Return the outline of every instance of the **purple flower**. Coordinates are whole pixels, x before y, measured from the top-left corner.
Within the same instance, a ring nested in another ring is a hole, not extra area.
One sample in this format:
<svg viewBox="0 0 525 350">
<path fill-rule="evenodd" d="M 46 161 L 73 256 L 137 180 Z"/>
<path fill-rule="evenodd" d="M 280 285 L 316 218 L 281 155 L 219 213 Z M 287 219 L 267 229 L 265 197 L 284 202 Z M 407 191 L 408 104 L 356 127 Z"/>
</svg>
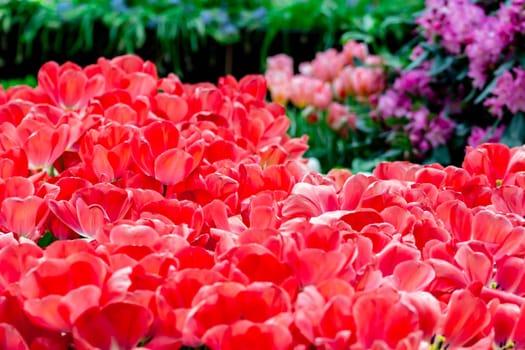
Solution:
<svg viewBox="0 0 525 350">
<path fill-rule="evenodd" d="M 434 99 L 434 92 L 430 86 L 431 78 L 428 74 L 428 71 L 424 69 L 415 69 L 410 71 L 409 71 L 398 78 L 393 85 L 394 89 L 401 91 L 406 92 L 413 95 L 420 95 L 428 99 Z"/>
<path fill-rule="evenodd" d="M 454 121 L 448 118 L 442 113 L 435 118 L 430 121 L 429 126 L 428 132 L 426 134 L 426 138 L 434 148 L 447 143 L 447 142 L 451 137 L 453 133 L 455 125 Z"/>
<path fill-rule="evenodd" d="M 409 97 L 404 94 L 401 94 L 391 89 L 380 96 L 377 105 L 377 111 L 380 116 L 384 118 L 393 117 L 402 117 L 406 115 L 408 111 L 410 111 L 412 107 Z"/>
<path fill-rule="evenodd" d="M 480 88 L 483 86 L 486 80 L 486 71 L 490 64 L 497 62 L 506 46 L 510 43 L 511 39 L 501 31 L 501 23 L 499 19 L 495 17 L 487 17 L 485 21 L 479 27 L 474 30 L 473 39 L 471 43 L 467 45 L 465 50 L 470 62 L 469 75 L 473 80 L 473 86 Z"/>
<path fill-rule="evenodd" d="M 432 42 L 435 37 L 439 38 L 441 43 L 450 53 L 460 53 L 462 46 L 470 42 L 472 38 L 471 37 L 474 31 L 480 24 L 484 22 L 486 16 L 482 8 L 474 4 L 468 0 L 427 0 L 426 5 L 426 9 L 422 16 L 416 22 L 423 28 L 423 32 L 428 41 Z"/>
<path fill-rule="evenodd" d="M 409 138 L 413 146 L 416 147 L 420 151 L 426 152 L 430 147 L 434 148 L 446 144 L 451 137 L 455 126 L 454 122 L 442 113 L 432 118 L 430 113 L 426 108 L 422 108 L 408 114 L 410 121 L 405 127 L 405 131 L 409 133 Z"/>
<path fill-rule="evenodd" d="M 500 118 L 503 116 L 503 107 L 506 107 L 513 115 L 519 111 L 525 112 L 525 71 L 521 68 L 514 68 L 515 79 L 510 71 L 505 71 L 497 80 L 496 85 L 492 91 L 493 97 L 486 100 L 485 105 L 489 107 L 490 112 Z"/>
<path fill-rule="evenodd" d="M 472 127 L 471 134 L 467 141 L 468 145 L 474 147 L 480 145 L 481 143 L 492 142 L 499 142 L 505 130 L 505 126 L 502 125 L 492 130 L 492 127 L 487 127 L 489 128 L 484 129 L 480 127 Z"/>
<path fill-rule="evenodd" d="M 410 117 L 411 121 L 407 126 L 409 130 L 414 131 L 424 130 L 427 128 L 429 111 L 425 108 L 422 108 L 418 110 L 409 114 L 409 119 Z"/>
<path fill-rule="evenodd" d="M 500 27 L 499 29 L 500 35 L 508 37 L 509 43 L 517 33 L 523 33 L 525 30 L 525 0 L 514 0 L 507 6 L 503 3 L 497 13 L 500 23 Z"/>
</svg>

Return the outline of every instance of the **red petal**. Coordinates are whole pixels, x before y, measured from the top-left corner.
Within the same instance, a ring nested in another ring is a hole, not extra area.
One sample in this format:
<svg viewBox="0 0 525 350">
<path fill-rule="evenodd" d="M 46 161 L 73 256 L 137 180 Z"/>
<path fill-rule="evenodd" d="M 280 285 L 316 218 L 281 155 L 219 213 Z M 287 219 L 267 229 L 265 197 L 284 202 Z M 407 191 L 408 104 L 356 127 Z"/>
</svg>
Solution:
<svg viewBox="0 0 525 350">
<path fill-rule="evenodd" d="M 9 230 L 23 236 L 35 239 L 39 237 L 33 237 L 37 232 L 40 226 L 47 215 L 47 209 L 45 209 L 45 202 L 41 197 L 31 196 L 23 199 L 19 198 L 8 198 L 2 202 L 1 206 L 2 210 L 2 215 L 5 219 L 5 225 Z"/>
<path fill-rule="evenodd" d="M 458 347 L 464 345 L 478 335 L 491 321 L 491 317 L 484 302 L 480 299 L 476 297 L 468 290 L 462 290 L 453 292 L 450 300 L 442 329 L 442 334 L 446 339 L 446 343 L 452 347 Z"/>
<path fill-rule="evenodd" d="M 59 70 L 59 65 L 55 62 L 50 61 L 44 64 L 40 69 L 38 73 L 38 84 L 56 103 L 58 102 L 57 93 L 58 80 Z"/>
<path fill-rule="evenodd" d="M 431 266 L 424 262 L 412 260 L 408 260 L 402 262 L 395 266 L 393 274 L 395 279 L 397 282 L 397 286 L 400 290 L 409 291 L 416 291 L 425 289 L 435 277 L 435 272 Z"/>
<path fill-rule="evenodd" d="M 110 238 L 111 242 L 121 246 L 130 245 L 135 245 L 139 246 L 141 245 L 150 246 L 158 239 L 159 235 L 154 229 L 148 226 L 142 225 L 134 225 L 120 224 L 111 229 L 110 234 Z"/>
<path fill-rule="evenodd" d="M 178 96 L 164 93 L 160 93 L 155 96 L 155 100 L 157 104 L 157 107 L 160 111 L 163 117 L 175 123 L 182 121 L 186 117 L 188 110 L 188 106 L 185 100 Z"/>
<path fill-rule="evenodd" d="M 458 264 L 463 270 L 466 274 L 470 282 L 480 281 L 484 286 L 488 281 L 493 271 L 493 263 L 491 259 L 484 254 L 480 252 L 475 252 L 468 246 L 461 246 L 456 253 L 455 258 Z"/>
<path fill-rule="evenodd" d="M 155 161 L 155 178 L 164 184 L 169 185 L 177 184 L 185 179 L 191 172 L 193 165 L 193 157 L 186 152 L 180 149 L 174 148 L 162 153 Z"/>
<path fill-rule="evenodd" d="M 76 232 L 81 235 L 92 238 L 96 236 L 97 232 L 102 228 L 104 224 L 107 220 L 107 215 L 104 210 L 100 205 L 87 205 L 83 200 L 79 198 L 76 203 L 76 212 L 79 222 L 80 232 Z"/>
<path fill-rule="evenodd" d="M 34 322 L 40 326 L 55 331 L 67 331 L 70 329 L 69 314 L 69 309 L 61 303 L 63 296 L 59 295 L 49 295 L 39 299 L 30 299 L 25 301 L 23 307 L 25 312 L 32 320 Z"/>
<path fill-rule="evenodd" d="M 0 323 L 0 348 L 8 350 L 30 350 L 22 337 L 16 328 L 9 324 L 5 323 Z"/>
<path fill-rule="evenodd" d="M 404 244 L 397 242 L 393 241 L 377 255 L 379 268 L 382 272 L 384 276 L 391 275 L 397 265 L 404 261 L 411 260 L 416 260 L 420 258 L 420 252 L 416 249 Z"/>
<path fill-rule="evenodd" d="M 137 304 L 126 302 L 116 302 L 108 305 L 101 309 L 96 308 L 92 308 L 81 315 L 76 321 L 74 325 L 73 332 L 74 337 L 97 348 L 108 349 L 115 345 L 122 349 L 131 349 L 138 345 L 139 341 L 148 334 L 153 321 L 153 317 L 150 311 L 144 307 Z"/>
<path fill-rule="evenodd" d="M 86 76 L 84 72 L 80 71 L 72 70 L 67 70 L 60 76 L 58 84 L 59 101 L 67 108 L 76 108 L 80 107 L 83 101 L 85 94 L 86 85 L 88 81 Z"/>
</svg>

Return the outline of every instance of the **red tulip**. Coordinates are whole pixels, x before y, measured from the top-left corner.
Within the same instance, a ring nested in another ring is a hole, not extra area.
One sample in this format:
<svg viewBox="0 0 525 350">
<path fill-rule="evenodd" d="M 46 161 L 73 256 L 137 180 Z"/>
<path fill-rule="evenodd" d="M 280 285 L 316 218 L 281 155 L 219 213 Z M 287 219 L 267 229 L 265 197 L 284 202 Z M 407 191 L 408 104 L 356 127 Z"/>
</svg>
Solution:
<svg viewBox="0 0 525 350">
<path fill-rule="evenodd" d="M 215 327 L 211 329 L 204 335 L 203 339 L 206 345 L 213 349 L 261 349 L 284 350 L 289 349 L 292 344 L 292 336 L 287 328 L 275 324 L 257 323 L 246 320 L 240 320 L 232 325 L 223 327 Z"/>
<path fill-rule="evenodd" d="M 39 70 L 38 77 L 38 81 L 39 85 L 53 101 L 57 105 L 65 109 L 73 110 L 77 110 L 85 106 L 91 98 L 102 93 L 104 90 L 105 83 L 103 77 L 99 75 L 89 75 L 78 66 L 69 62 L 60 66 L 55 62 L 48 62 Z"/>
<path fill-rule="evenodd" d="M 20 284 L 22 290 L 21 295 L 24 301 L 24 310 L 33 322 L 47 329 L 59 331 L 69 331 L 72 325 L 79 316 L 92 306 L 98 305 L 101 294 L 100 288 L 104 282 L 107 274 L 107 268 L 101 260 L 90 254 L 81 252 L 69 256 L 65 259 L 57 259 L 49 258 L 45 260 L 29 273 L 21 279 Z"/>
<path fill-rule="evenodd" d="M 431 265 L 427 263 L 415 260 L 406 260 L 394 266 L 393 274 L 395 285 L 400 290 L 412 292 L 413 291 L 418 291 L 425 290 L 429 284 L 433 281 L 436 275 Z"/>
<path fill-rule="evenodd" d="M 420 252 L 412 247 L 408 245 L 393 241 L 385 247 L 382 251 L 377 254 L 378 267 L 385 277 L 386 276 L 391 275 L 396 267 L 401 263 L 405 261 L 418 260 L 420 256 Z"/>
<path fill-rule="evenodd" d="M 357 296 L 352 308 L 355 322 L 357 341 L 363 348 L 371 348 L 377 342 L 383 341 L 391 348 L 396 348 L 397 344 L 412 333 L 418 331 L 418 316 L 414 309 L 400 302 L 399 297 L 394 291 L 386 289 L 382 290 L 380 289 L 376 291 Z"/>
<path fill-rule="evenodd" d="M 283 205 L 283 216 L 290 218 L 299 216 L 310 217 L 318 216 L 327 211 L 339 210 L 335 191 L 332 187 L 324 186 L 315 186 L 304 183 L 298 183 L 293 189 L 291 194 Z"/>
<path fill-rule="evenodd" d="M 107 305 L 101 308 L 95 307 L 89 309 L 80 316 L 75 322 L 73 328 L 73 334 L 75 345 L 78 349 L 110 349 L 114 347 L 125 349 L 131 349 L 138 345 L 141 340 L 145 340 L 148 336 L 153 322 L 153 316 L 149 310 L 142 306 L 131 302 L 115 302 Z"/>
<path fill-rule="evenodd" d="M 441 218 L 449 232 L 450 232 L 460 241 L 466 241 L 471 239 L 473 219 L 472 211 L 465 206 L 465 204 L 460 201 L 451 200 L 440 205 L 436 210 L 437 217 Z"/>
<path fill-rule="evenodd" d="M 236 251 L 237 259 L 239 259 L 237 266 L 252 282 L 259 281 L 269 281 L 280 285 L 284 280 L 290 276 L 290 270 L 286 265 L 281 262 L 272 254 L 268 252 L 254 252 L 250 254 L 247 252 L 241 253 L 240 250 L 247 251 L 251 246 L 242 246 Z"/>
<path fill-rule="evenodd" d="M 5 323 L 0 323 L 0 347 L 4 349 L 15 350 L 29 350 L 28 346 L 16 328 L 9 324 Z"/>
<path fill-rule="evenodd" d="M 10 238 L 14 241 L 3 247 L 0 251 L 0 266 L 2 266 L 0 274 L 0 289 L 4 290 L 14 283 L 17 283 L 29 270 L 38 265 L 38 261 L 43 255 L 42 251 L 36 244 L 29 242 L 19 243 L 7 234 L 3 234 L 3 238 Z"/>
<path fill-rule="evenodd" d="M 494 343 L 499 345 L 503 347 L 512 341 L 512 332 L 515 326 L 520 314 L 520 309 L 517 305 L 511 304 L 502 304 L 497 301 L 491 302 L 488 306 L 492 316 L 492 322 L 494 330 Z"/>
<path fill-rule="evenodd" d="M 498 287 L 508 292 L 521 296 L 525 296 L 525 264 L 521 258 L 510 256 L 506 256 L 497 261 L 496 262 L 496 270 L 495 281 Z"/>
<path fill-rule="evenodd" d="M 112 124 L 98 130 L 91 130 L 84 136 L 80 145 L 79 155 L 84 163 L 91 168 L 100 181 L 109 182 L 121 177 L 130 164 L 131 158 L 131 141 L 133 133 L 130 128 L 116 124 Z"/>
<path fill-rule="evenodd" d="M 521 347 L 525 345 L 525 309 L 525 304 L 523 304 L 520 308 L 519 312 L 519 316 L 515 319 L 515 323 L 510 337 L 509 337 L 514 343 L 516 347 Z"/>
<path fill-rule="evenodd" d="M 80 235 L 88 237 L 94 237 L 101 230 L 103 225 L 107 223 L 114 222 L 124 217 L 130 209 L 131 203 L 130 193 L 127 191 L 110 184 L 101 183 L 93 186 L 84 188 L 75 192 L 70 200 L 51 200 L 49 203 L 50 210 L 64 223 Z"/>
<path fill-rule="evenodd" d="M 294 326 L 296 327 L 297 331 L 307 342 L 314 343 L 323 314 L 323 309 L 325 308 L 326 302 L 324 298 L 314 286 L 306 286 L 297 296 L 295 303 L 294 322 Z"/>
<path fill-rule="evenodd" d="M 468 280 L 471 282 L 479 281 L 484 285 L 487 283 L 493 272 L 493 262 L 489 254 L 485 254 L 482 252 L 473 251 L 468 245 L 463 245 L 456 251 L 455 259 L 460 267 L 462 268 L 466 275 Z"/>
<path fill-rule="evenodd" d="M 182 122 L 187 115 L 188 109 L 188 105 L 185 99 L 179 96 L 171 94 L 163 93 L 159 93 L 153 98 L 154 105 L 152 110 L 161 117 L 176 123 Z"/>
<path fill-rule="evenodd" d="M 453 292 L 445 315 L 444 322 L 439 333 L 445 337 L 444 343 L 449 346 L 456 347 L 472 344 L 473 341 L 478 340 L 481 335 L 482 330 L 490 323 L 491 319 L 490 315 L 484 302 L 476 297 L 469 290 L 458 290 Z"/>
<path fill-rule="evenodd" d="M 107 84 L 109 88 L 118 89 L 124 89 L 128 91 L 134 99 L 143 95 L 150 95 L 156 90 L 158 77 L 156 68 L 150 61 L 144 62 L 140 57 L 133 55 L 123 55 L 110 60 L 104 58 L 100 58 L 97 63 L 101 73 L 104 75 Z"/>
<path fill-rule="evenodd" d="M 49 212 L 46 199 L 38 196 L 32 183 L 27 178 L 17 177 L 11 177 L 4 181 L 0 181 L 0 224 L 7 230 L 28 238 L 36 240 L 43 234 L 42 229 Z M 45 192 L 41 196 L 46 197 Z M 53 194 L 48 195 L 53 198 Z"/>
<path fill-rule="evenodd" d="M 66 150 L 69 140 L 69 127 L 66 125 L 61 125 L 57 130 L 50 127 L 43 127 L 28 137 L 24 143 L 23 147 L 27 155 L 30 164 L 30 168 L 35 169 L 50 167 Z"/>
<path fill-rule="evenodd" d="M 288 257 L 288 263 L 290 264 L 302 286 L 316 284 L 337 276 L 342 273 L 344 268 L 347 267 L 350 258 L 342 252 L 335 251 L 326 252 L 322 250 L 312 248 L 308 248 L 297 251 L 295 249 L 291 251 Z"/>
<path fill-rule="evenodd" d="M 15 176 L 19 176 L 26 177 L 28 174 L 29 163 L 28 162 L 27 156 L 23 149 L 16 147 L 18 148 L 12 148 L 0 154 L 0 178 L 4 179 Z"/>
<path fill-rule="evenodd" d="M 504 182 L 507 169 L 511 156 L 511 152 L 509 148 L 502 144 L 485 144 L 476 148 L 468 147 L 462 167 L 472 175 L 479 175 L 486 176 L 491 187 L 496 187 Z"/>
<path fill-rule="evenodd" d="M 422 332 L 423 339 L 429 340 L 435 334 L 442 316 L 442 312 L 440 304 L 431 293 L 425 292 L 417 291 L 419 292 L 401 293 L 401 302 L 405 305 L 414 308 L 418 316 L 419 328 Z"/>
<path fill-rule="evenodd" d="M 132 157 L 139 168 L 147 175 L 152 176 L 161 182 L 167 185 L 177 184 L 187 178 L 190 174 L 197 166 L 200 159 L 190 153 L 179 147 L 179 131 L 172 123 L 159 121 L 151 124 L 142 129 L 141 135 L 134 139 Z"/>
</svg>

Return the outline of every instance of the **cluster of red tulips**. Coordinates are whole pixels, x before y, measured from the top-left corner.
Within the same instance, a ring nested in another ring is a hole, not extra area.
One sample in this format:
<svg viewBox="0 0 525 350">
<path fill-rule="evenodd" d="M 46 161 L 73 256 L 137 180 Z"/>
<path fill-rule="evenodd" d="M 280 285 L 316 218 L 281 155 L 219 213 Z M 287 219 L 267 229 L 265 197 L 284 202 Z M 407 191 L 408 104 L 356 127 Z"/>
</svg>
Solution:
<svg viewBox="0 0 525 350">
<path fill-rule="evenodd" d="M 266 85 L 263 77 L 223 78 L 216 84 L 185 85 L 174 75 L 159 79 L 154 65 L 135 56 L 122 56 L 82 68 L 70 62 L 60 66 L 52 61 L 40 69 L 37 88 L 20 86 L 0 91 L 0 307 L 0 349 L 167 349 L 207 347 L 211 349 L 492 349 L 525 348 L 525 148 L 511 148 L 495 143 L 468 149 L 462 168 L 400 162 L 380 164 L 371 176 L 334 169 L 325 176 L 308 170 L 303 155 L 307 138 L 293 139 L 286 135 L 289 122 L 281 105 L 266 102 Z"/>
</svg>

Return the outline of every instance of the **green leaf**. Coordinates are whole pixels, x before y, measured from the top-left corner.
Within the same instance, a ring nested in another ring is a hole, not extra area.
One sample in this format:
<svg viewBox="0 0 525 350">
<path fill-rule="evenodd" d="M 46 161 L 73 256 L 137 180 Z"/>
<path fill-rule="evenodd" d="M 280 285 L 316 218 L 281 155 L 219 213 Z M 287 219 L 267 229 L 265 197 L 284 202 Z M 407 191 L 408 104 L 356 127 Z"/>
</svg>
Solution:
<svg viewBox="0 0 525 350">
<path fill-rule="evenodd" d="M 356 123 L 356 128 L 360 131 L 362 131 L 366 133 L 371 133 L 375 131 L 373 123 L 369 118 L 357 118 Z"/>
<path fill-rule="evenodd" d="M 496 85 L 498 78 L 499 77 L 495 77 L 485 88 L 478 96 L 474 101 L 475 104 L 478 104 L 484 100 L 492 91 Z"/>
<path fill-rule="evenodd" d="M 376 168 L 378 164 L 384 161 L 385 161 L 385 159 L 381 157 L 377 157 L 377 158 L 366 159 L 360 158 L 355 158 L 353 159 L 351 169 L 352 173 L 357 173 L 364 172 L 368 173 L 372 172 L 374 168 Z"/>
<path fill-rule="evenodd" d="M 52 243 L 58 239 L 52 235 L 50 232 L 46 232 L 38 241 L 37 243 L 40 247 L 44 248 L 48 246 Z"/>
<path fill-rule="evenodd" d="M 515 63 L 515 59 L 513 58 L 503 63 L 494 71 L 494 75 L 497 77 L 501 75 L 506 71 L 507 71 L 513 67 Z"/>
<path fill-rule="evenodd" d="M 26 76 L 25 78 L 19 79 L 13 79 L 0 81 L 0 85 L 1 85 L 6 89 L 13 86 L 23 85 L 27 85 L 33 87 L 37 86 L 37 81 L 35 77 L 33 76 Z"/>
<path fill-rule="evenodd" d="M 430 55 L 429 51 L 426 51 L 426 50 L 420 55 L 406 67 L 403 71 L 405 73 L 410 71 L 416 68 L 422 64 Z"/>
<path fill-rule="evenodd" d="M 521 112 L 517 112 L 513 117 L 511 121 L 505 131 L 500 141 L 510 147 L 514 147 L 523 145 L 525 138 L 525 115 Z"/>
<path fill-rule="evenodd" d="M 377 20 L 372 15 L 368 14 L 366 14 L 362 19 L 363 30 L 369 33 L 372 33 L 376 27 L 377 23 Z"/>
<path fill-rule="evenodd" d="M 454 62 L 455 61 L 455 57 L 451 55 L 448 55 L 444 57 L 440 55 L 438 55 L 434 60 L 430 70 L 428 73 L 431 76 L 435 76 L 443 72 L 449 68 Z"/>
<path fill-rule="evenodd" d="M 345 43 L 352 40 L 361 41 L 368 43 L 370 43 L 374 40 L 373 36 L 368 34 L 356 31 L 348 31 L 343 34 L 341 38 L 341 43 Z"/>
<path fill-rule="evenodd" d="M 520 63 L 523 68 L 525 68 L 525 50 L 521 49 L 516 52 L 515 57 L 519 63 Z"/>
<path fill-rule="evenodd" d="M 455 77 L 456 81 L 461 81 L 467 77 L 468 75 L 468 68 L 465 67 L 465 68 L 461 70 L 457 73 Z"/>
<path fill-rule="evenodd" d="M 436 54 L 442 49 L 439 45 L 434 43 L 430 43 L 425 41 L 425 42 L 420 43 L 420 46 L 426 51 Z"/>
<path fill-rule="evenodd" d="M 442 145 L 437 147 L 432 150 L 430 157 L 426 159 L 424 163 L 428 164 L 431 163 L 438 163 L 444 165 L 450 164 L 451 162 L 451 155 L 449 149 L 446 145 Z"/>
<path fill-rule="evenodd" d="M 383 157 L 388 160 L 394 160 L 402 158 L 404 151 L 401 149 L 391 149 L 383 153 Z"/>
<path fill-rule="evenodd" d="M 408 123 L 408 118 L 405 117 L 401 118 L 395 117 L 392 117 L 384 119 L 385 124 L 389 126 L 404 125 Z"/>
<path fill-rule="evenodd" d="M 472 88 L 465 98 L 462 100 L 467 103 L 471 101 L 474 97 L 476 95 L 477 91 L 475 88 Z"/>
</svg>

